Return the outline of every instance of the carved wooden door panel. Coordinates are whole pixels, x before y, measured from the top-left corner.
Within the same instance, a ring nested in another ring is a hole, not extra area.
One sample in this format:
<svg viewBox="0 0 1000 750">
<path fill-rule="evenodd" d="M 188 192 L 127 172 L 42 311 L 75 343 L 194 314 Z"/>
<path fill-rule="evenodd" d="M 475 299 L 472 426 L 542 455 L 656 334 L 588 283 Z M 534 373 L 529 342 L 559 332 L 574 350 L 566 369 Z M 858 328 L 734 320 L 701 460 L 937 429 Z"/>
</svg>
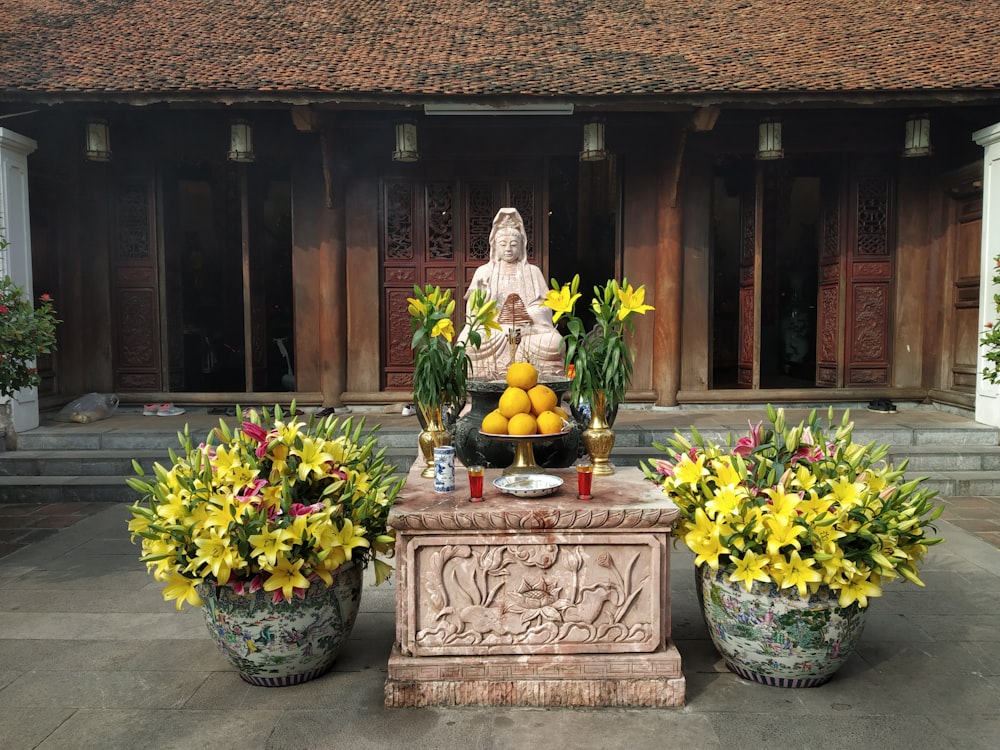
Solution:
<svg viewBox="0 0 1000 750">
<path fill-rule="evenodd" d="M 955 218 L 952 223 L 953 245 L 951 276 L 953 280 L 951 303 L 951 326 L 945 337 L 951 341 L 950 354 L 950 388 L 969 393 L 975 392 L 979 335 L 979 321 L 980 258 L 982 223 L 982 196 L 981 187 L 972 192 L 958 193 L 955 197 L 953 208 Z"/>
<path fill-rule="evenodd" d="M 528 261 L 539 263 L 542 199 L 541 180 L 534 175 L 465 177 L 457 175 L 452 177 L 385 178 L 382 183 L 382 222 L 381 233 L 382 309 L 386 311 L 382 329 L 383 388 L 387 390 L 409 390 L 412 386 L 411 331 L 406 299 L 412 296 L 414 287 L 429 284 L 452 290 L 457 303 L 456 326 L 463 321 L 465 292 L 476 268 L 489 258 L 489 236 L 495 214 L 500 207 L 514 206 L 521 212 L 528 238 Z"/>
<path fill-rule="evenodd" d="M 842 353 L 843 339 L 841 334 L 844 324 L 843 276 L 844 272 L 843 231 L 842 223 L 844 213 L 841 209 L 843 192 L 838 178 L 830 178 L 823 181 L 820 202 L 820 248 L 817 311 L 816 346 L 817 357 L 816 368 L 816 385 L 823 387 L 840 387 L 843 382 Z"/>
<path fill-rule="evenodd" d="M 162 379 L 160 349 L 158 261 L 156 246 L 154 184 L 151 176 L 121 179 L 114 194 L 112 239 L 113 293 L 112 309 L 116 314 L 114 338 L 115 389 L 121 391 L 162 391 Z"/>
<path fill-rule="evenodd" d="M 760 381 L 759 342 L 760 318 L 760 305 L 759 292 L 761 279 L 762 259 L 761 217 L 762 213 L 762 176 L 758 170 L 756 181 L 749 181 L 741 192 L 740 215 L 739 325 L 738 348 L 738 366 L 737 383 L 739 388 L 759 388 Z"/>
<path fill-rule="evenodd" d="M 874 165 L 867 165 L 865 171 L 852 175 L 850 225 L 845 270 L 847 324 L 845 346 L 845 386 L 884 386 L 890 384 L 892 274 L 891 229 L 892 184 L 887 172 Z"/>
</svg>

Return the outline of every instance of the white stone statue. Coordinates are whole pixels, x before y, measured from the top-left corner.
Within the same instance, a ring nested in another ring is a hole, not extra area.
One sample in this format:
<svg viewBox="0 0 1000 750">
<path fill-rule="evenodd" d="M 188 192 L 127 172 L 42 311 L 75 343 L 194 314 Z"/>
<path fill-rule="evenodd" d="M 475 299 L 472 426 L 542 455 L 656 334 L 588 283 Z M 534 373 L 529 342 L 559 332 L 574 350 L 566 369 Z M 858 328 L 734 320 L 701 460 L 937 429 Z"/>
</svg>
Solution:
<svg viewBox="0 0 1000 750">
<path fill-rule="evenodd" d="M 539 268 L 528 263 L 526 250 L 527 238 L 522 218 L 516 208 L 501 208 L 495 217 L 489 239 L 491 251 L 489 261 L 477 268 L 465 297 L 468 306 L 474 290 L 485 290 L 487 300 L 496 300 L 499 321 L 503 331 L 483 340 L 480 350 L 468 349 L 473 369 L 473 377 L 486 380 L 503 378 L 511 361 L 512 340 L 517 342 L 514 361 L 530 361 L 541 375 L 565 376 L 565 368 L 562 350 L 562 338 L 552 322 L 553 310 L 541 305 L 549 288 Z"/>
</svg>

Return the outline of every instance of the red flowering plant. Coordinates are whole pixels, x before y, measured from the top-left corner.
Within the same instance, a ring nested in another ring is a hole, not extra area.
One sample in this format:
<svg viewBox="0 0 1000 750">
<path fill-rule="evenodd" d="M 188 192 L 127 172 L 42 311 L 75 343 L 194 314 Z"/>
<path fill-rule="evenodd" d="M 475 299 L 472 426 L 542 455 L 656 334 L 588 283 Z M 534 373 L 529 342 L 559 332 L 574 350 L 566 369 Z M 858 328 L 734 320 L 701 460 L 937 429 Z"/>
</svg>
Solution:
<svg viewBox="0 0 1000 750">
<path fill-rule="evenodd" d="M 42 294 L 36 307 L 22 288 L 13 282 L 9 276 L 5 275 L 0 279 L 0 397 L 9 397 L 24 388 L 36 387 L 41 381 L 35 362 L 38 356 L 53 351 L 56 343 L 56 326 L 60 321 L 56 318 L 51 297 L 47 294 Z M 0 252 L 6 251 L 10 244 L 0 226 Z"/>
<path fill-rule="evenodd" d="M 990 383 L 996 384 L 1000 383 L 1000 326 L 991 321 L 985 324 L 985 329 L 981 335 L 980 344 L 983 348 L 983 358 L 985 363 L 982 373 L 985 380 Z M 1000 256 L 996 256 L 995 260 L 994 273 L 992 281 L 994 288 L 1000 286 Z M 996 313 L 1000 313 L 1000 293 L 994 293 L 993 298 Z"/>
</svg>

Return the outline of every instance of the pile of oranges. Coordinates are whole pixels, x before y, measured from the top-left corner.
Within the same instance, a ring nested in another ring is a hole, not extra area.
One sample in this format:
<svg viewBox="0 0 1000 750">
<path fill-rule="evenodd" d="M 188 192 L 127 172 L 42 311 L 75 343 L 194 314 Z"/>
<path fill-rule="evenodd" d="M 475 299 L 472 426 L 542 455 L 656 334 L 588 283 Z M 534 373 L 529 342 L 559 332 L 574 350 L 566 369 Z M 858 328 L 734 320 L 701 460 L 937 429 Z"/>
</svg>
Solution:
<svg viewBox="0 0 1000 750">
<path fill-rule="evenodd" d="M 538 383 L 538 374 L 536 368 L 528 362 L 517 362 L 510 365 L 506 374 L 507 387 L 499 399 L 498 407 L 483 418 L 481 428 L 485 433 L 514 435 L 553 434 L 560 433 L 563 429 L 564 419 L 568 419 L 568 415 L 558 404 L 558 395 L 546 385 Z"/>
</svg>

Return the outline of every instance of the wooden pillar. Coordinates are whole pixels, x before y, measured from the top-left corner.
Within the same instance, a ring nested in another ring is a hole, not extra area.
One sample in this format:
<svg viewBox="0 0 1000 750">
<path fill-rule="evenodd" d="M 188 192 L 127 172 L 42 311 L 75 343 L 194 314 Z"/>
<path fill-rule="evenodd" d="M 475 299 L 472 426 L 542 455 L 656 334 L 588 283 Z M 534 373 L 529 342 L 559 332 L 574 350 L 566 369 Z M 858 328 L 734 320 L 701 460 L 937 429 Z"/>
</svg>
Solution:
<svg viewBox="0 0 1000 750">
<path fill-rule="evenodd" d="M 326 129 L 321 132 L 307 132 L 301 136 L 301 146 L 293 167 L 293 268 L 295 336 L 296 390 L 300 392 L 322 391 L 325 406 L 340 406 L 342 394 L 346 388 L 347 341 L 346 336 L 346 277 L 343 193 L 340 180 L 336 176 L 336 154 L 340 151 L 335 130 Z"/>
<path fill-rule="evenodd" d="M 657 235 L 655 302 L 653 385 L 657 395 L 657 404 L 661 406 L 673 406 L 677 404 L 677 394 L 680 387 L 683 279 L 682 215 L 679 198 L 681 166 L 685 141 L 685 131 L 677 131 L 662 157 L 660 182 L 657 201 Z"/>
</svg>

